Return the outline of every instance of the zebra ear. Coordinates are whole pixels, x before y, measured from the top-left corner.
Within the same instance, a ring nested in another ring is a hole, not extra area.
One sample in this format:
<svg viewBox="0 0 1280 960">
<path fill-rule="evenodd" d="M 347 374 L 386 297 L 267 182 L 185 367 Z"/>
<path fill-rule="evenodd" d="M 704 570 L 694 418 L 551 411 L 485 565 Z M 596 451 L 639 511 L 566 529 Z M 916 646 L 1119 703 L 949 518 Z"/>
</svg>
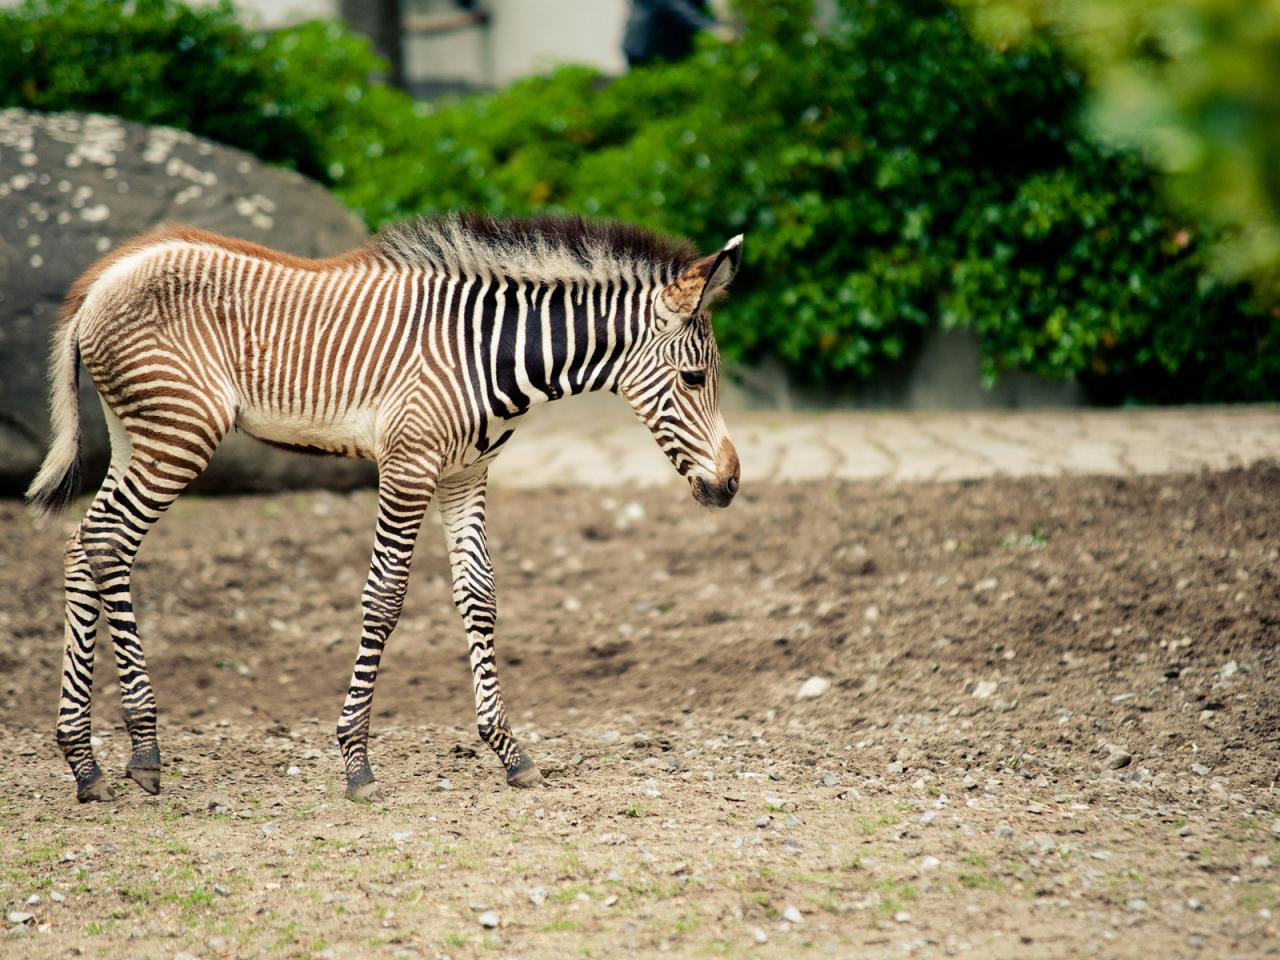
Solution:
<svg viewBox="0 0 1280 960">
<path fill-rule="evenodd" d="M 740 260 L 742 235 L 730 239 L 717 253 L 698 259 L 679 276 L 663 288 L 658 298 L 658 313 L 665 321 L 687 320 L 722 296 L 736 273 Z"/>
</svg>

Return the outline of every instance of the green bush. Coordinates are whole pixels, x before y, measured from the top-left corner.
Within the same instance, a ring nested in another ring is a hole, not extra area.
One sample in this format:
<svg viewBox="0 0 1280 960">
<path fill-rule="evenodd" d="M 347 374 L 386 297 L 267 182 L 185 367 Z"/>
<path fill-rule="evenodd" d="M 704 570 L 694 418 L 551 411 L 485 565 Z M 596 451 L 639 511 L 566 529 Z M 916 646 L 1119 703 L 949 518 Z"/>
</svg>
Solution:
<svg viewBox="0 0 1280 960">
<path fill-rule="evenodd" d="M 416 107 L 403 95 L 366 80 L 380 65 L 365 43 L 334 24 L 314 23 L 264 36 L 238 27 L 228 6 L 191 10 L 172 0 L 138 0 L 131 18 L 103 0 L 31 0 L 15 13 L 0 14 L 0 98 L 37 109 L 96 109 L 191 129 L 324 179 L 372 225 L 416 213 L 469 207 L 506 215 L 550 208 L 630 220 L 689 236 L 708 248 L 744 231 L 746 270 L 716 319 L 725 355 L 748 363 L 775 357 L 800 381 L 835 384 L 864 378 L 905 356 L 929 324 L 973 329 L 990 378 L 1009 368 L 1083 380 L 1103 400 L 1181 401 L 1271 399 L 1280 380 L 1280 311 L 1266 311 L 1209 273 L 1200 230 L 1162 202 L 1142 161 L 1094 144 L 1079 121 L 1083 80 L 1043 35 L 1007 51 L 976 42 L 945 0 L 840 0 L 830 23 L 815 31 L 810 0 L 737 0 L 747 28 L 737 44 L 704 43 L 692 58 L 608 80 L 575 66 L 451 104 Z"/>
<path fill-rule="evenodd" d="M 143 123 L 173 126 L 249 151 L 270 162 L 286 165 L 325 182 L 339 181 L 352 153 L 363 153 L 365 143 L 415 110 L 407 96 L 367 81 L 383 65 L 367 43 L 337 23 L 312 22 L 270 34 L 244 28 L 229 2 L 193 8 L 173 0 L 136 0 L 126 8 L 116 0 L 27 0 L 16 8 L 0 12 L 0 105 L 47 111 L 77 110 L 114 114 Z"/>
<path fill-rule="evenodd" d="M 803 0 L 739 0 L 749 28 L 740 43 L 707 45 L 686 62 L 634 71 L 608 84 L 590 70 L 572 67 L 438 109 L 414 127 L 408 141 L 340 186 L 340 193 L 373 223 L 409 212 L 469 207 L 510 214 L 552 208 L 632 220 L 690 236 L 708 248 L 739 232 L 747 233 L 743 279 L 716 319 L 726 355 L 746 362 L 777 357 L 798 380 L 831 384 L 865 377 L 904 356 L 928 324 L 974 329 L 989 378 L 1008 368 L 1081 379 L 1103 400 L 1184 401 L 1270 399 L 1280 374 L 1280 317 L 1251 304 L 1245 289 L 1221 284 L 1209 272 L 1196 227 L 1161 201 L 1149 170 L 1135 156 L 1106 150 L 1088 139 L 1077 116 L 1084 93 L 1081 78 L 1044 36 L 1008 52 L 975 42 L 958 13 L 942 0 L 844 0 L 828 29 L 808 30 L 811 5 Z"/>
</svg>

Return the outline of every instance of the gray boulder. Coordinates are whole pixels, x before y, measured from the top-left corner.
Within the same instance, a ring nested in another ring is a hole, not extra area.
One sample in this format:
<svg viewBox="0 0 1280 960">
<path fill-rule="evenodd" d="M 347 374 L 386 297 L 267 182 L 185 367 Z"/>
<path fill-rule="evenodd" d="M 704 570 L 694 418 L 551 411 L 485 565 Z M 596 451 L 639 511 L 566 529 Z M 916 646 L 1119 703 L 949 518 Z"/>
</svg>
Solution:
<svg viewBox="0 0 1280 960">
<path fill-rule="evenodd" d="M 359 245 L 367 235 L 360 221 L 318 185 L 294 173 L 266 166 L 252 156 L 176 130 L 134 124 L 114 117 L 68 113 L 46 114 L 0 109 L 0 495 L 21 495 L 43 458 L 48 432 L 46 372 L 50 335 L 66 290 L 96 259 L 122 241 L 157 225 L 182 223 L 257 242 L 300 256 L 329 256 Z M 323 486 L 347 488 L 372 482 L 375 475 L 370 464 L 331 458 L 315 458 L 271 448 L 239 433 L 227 438 L 194 490 L 256 491 Z M 94 387 L 82 370 L 82 414 L 86 487 L 96 487 L 108 458 L 108 441 Z"/>
</svg>

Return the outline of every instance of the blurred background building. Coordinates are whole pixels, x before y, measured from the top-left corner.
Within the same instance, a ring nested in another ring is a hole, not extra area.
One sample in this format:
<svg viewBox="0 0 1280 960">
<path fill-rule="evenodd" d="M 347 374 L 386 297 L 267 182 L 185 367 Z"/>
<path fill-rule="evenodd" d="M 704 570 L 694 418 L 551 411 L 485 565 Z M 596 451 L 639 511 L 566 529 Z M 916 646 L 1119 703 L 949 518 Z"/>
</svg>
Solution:
<svg viewBox="0 0 1280 960">
<path fill-rule="evenodd" d="M 311 18 L 341 16 L 355 29 L 372 37 L 380 52 L 392 65 L 397 83 L 416 96 L 429 97 L 445 93 L 499 88 L 518 78 L 566 62 L 593 66 L 607 73 L 621 73 L 627 65 L 621 50 L 628 0 L 244 0 L 241 8 L 256 13 L 267 27 L 283 26 Z"/>
</svg>

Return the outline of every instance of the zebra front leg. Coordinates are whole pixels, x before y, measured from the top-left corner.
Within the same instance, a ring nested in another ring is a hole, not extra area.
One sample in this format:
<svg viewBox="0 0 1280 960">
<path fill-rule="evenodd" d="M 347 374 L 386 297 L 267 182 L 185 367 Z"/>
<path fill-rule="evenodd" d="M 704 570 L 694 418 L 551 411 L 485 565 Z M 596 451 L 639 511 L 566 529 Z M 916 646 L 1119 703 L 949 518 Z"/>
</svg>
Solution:
<svg viewBox="0 0 1280 960">
<path fill-rule="evenodd" d="M 114 791 L 106 782 L 92 752 L 91 739 L 91 710 L 97 621 L 99 617 L 100 598 L 88 561 L 80 542 L 80 529 L 67 542 L 64 556 L 65 584 L 65 640 L 61 692 L 56 730 L 56 739 L 76 780 L 77 799 L 81 802 L 114 800 Z"/>
<path fill-rule="evenodd" d="M 503 764 L 508 784 L 517 787 L 533 787 L 543 783 L 543 778 L 533 759 L 523 751 L 511 731 L 501 693 L 494 651 L 494 633 L 496 622 L 496 595 L 492 566 L 487 549 L 485 523 L 486 469 L 451 477 L 441 485 L 439 501 L 452 570 L 454 601 L 461 615 L 467 634 L 479 734 Z"/>
<path fill-rule="evenodd" d="M 346 796 L 355 801 L 373 801 L 381 798 L 381 791 L 374 777 L 368 758 L 368 735 L 373 694 L 382 651 L 399 618 L 406 589 L 415 541 L 434 489 L 434 473 L 394 470 L 384 466 L 381 470 L 375 540 L 368 579 L 362 595 L 363 615 L 361 641 L 348 692 L 337 726 L 337 738 L 343 759 L 347 781 Z"/>
</svg>

